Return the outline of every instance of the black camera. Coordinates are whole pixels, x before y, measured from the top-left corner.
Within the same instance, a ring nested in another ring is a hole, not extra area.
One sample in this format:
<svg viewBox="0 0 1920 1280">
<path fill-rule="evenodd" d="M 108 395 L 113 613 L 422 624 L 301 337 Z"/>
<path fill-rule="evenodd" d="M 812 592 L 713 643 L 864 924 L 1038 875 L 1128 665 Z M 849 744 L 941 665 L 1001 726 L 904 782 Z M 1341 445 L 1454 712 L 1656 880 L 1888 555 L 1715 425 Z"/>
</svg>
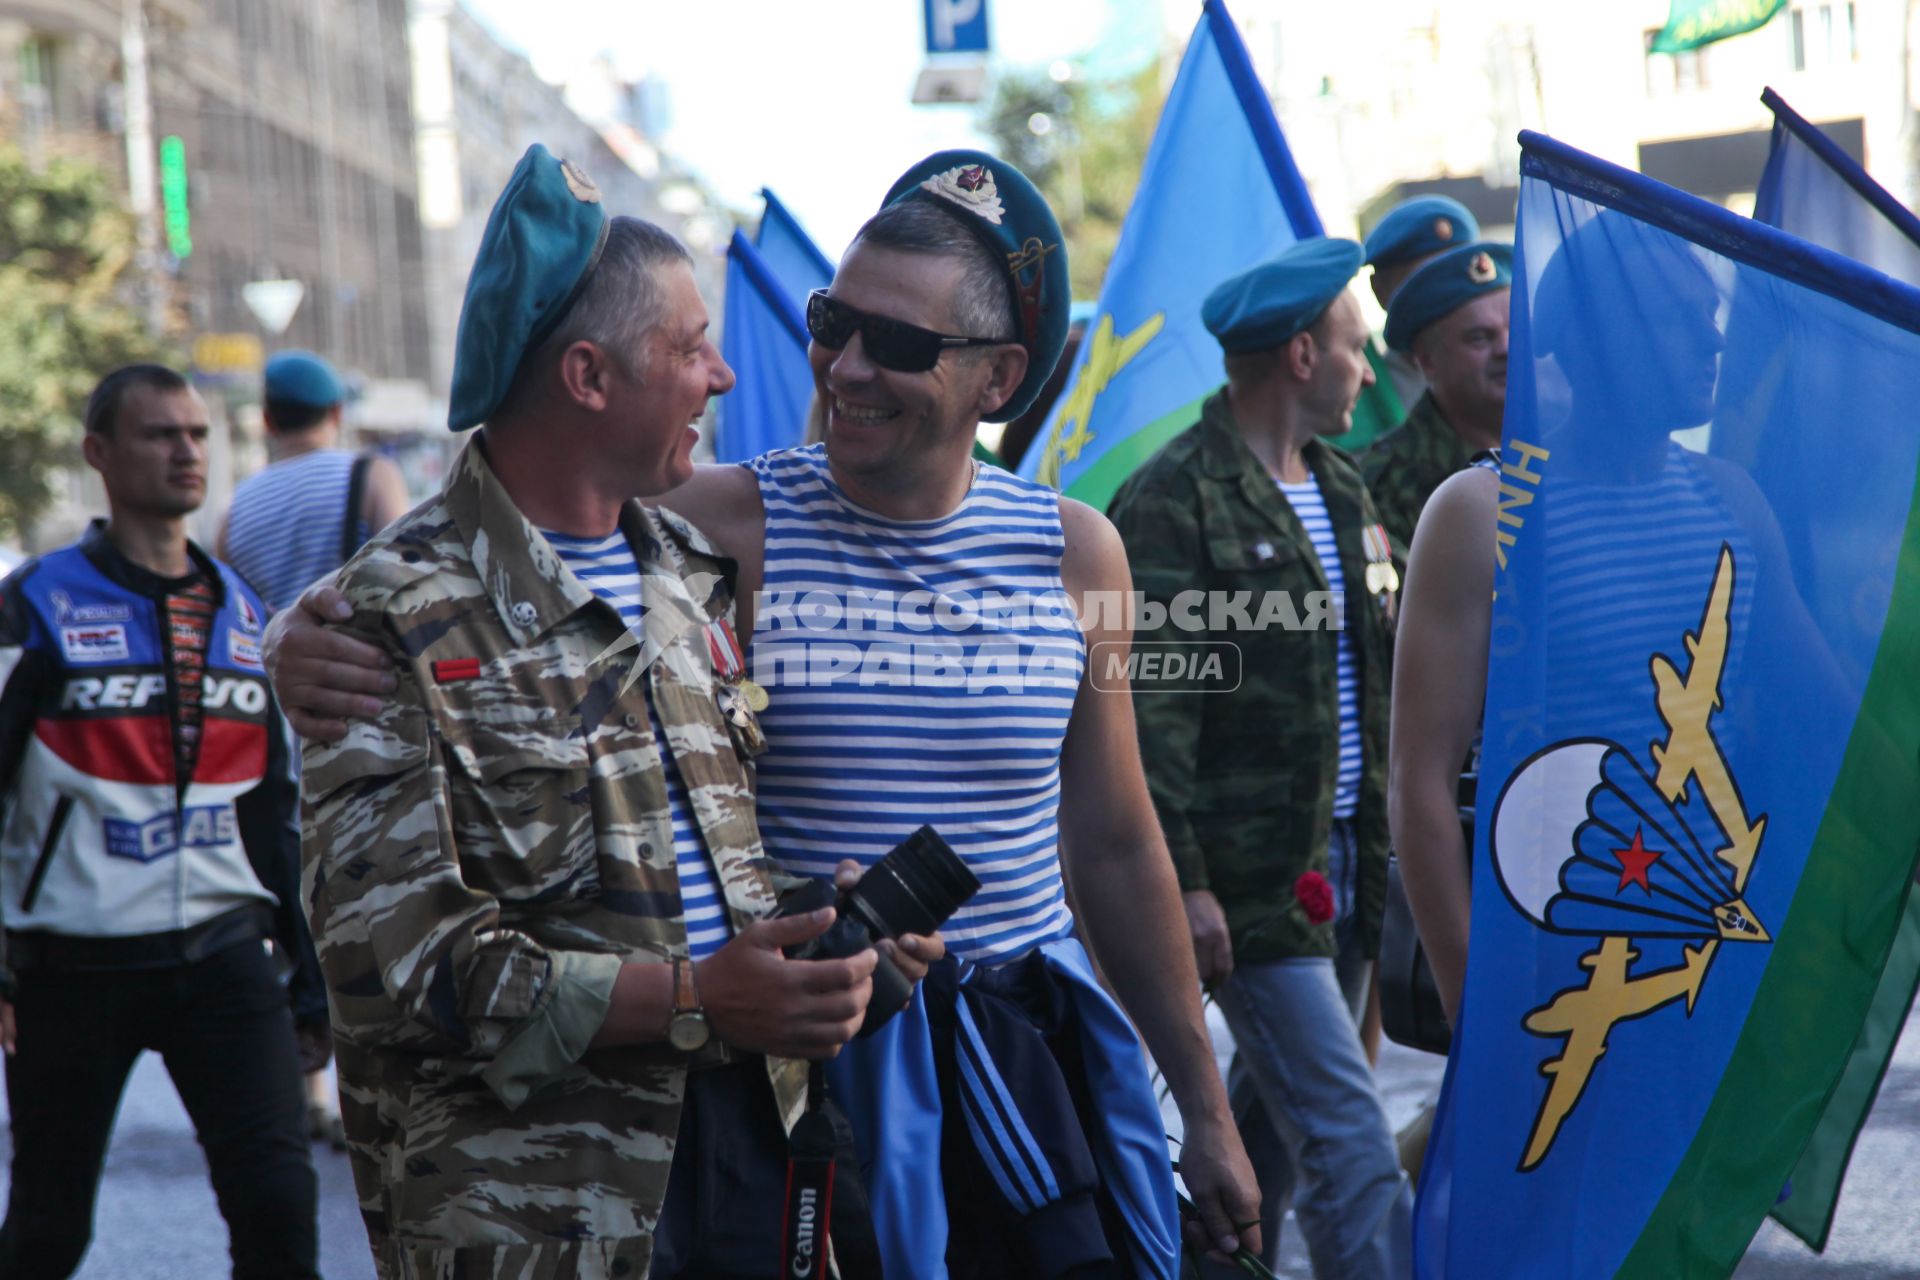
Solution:
<svg viewBox="0 0 1920 1280">
<path fill-rule="evenodd" d="M 980 882 L 932 827 L 923 825 L 867 870 L 850 890 L 836 896 L 830 883 L 818 880 L 783 897 L 778 915 L 798 915 L 832 905 L 838 914 L 833 925 L 818 937 L 786 949 L 788 958 L 806 960 L 842 958 L 859 954 L 884 937 L 896 939 L 903 934 L 931 934 L 980 889 Z M 871 998 L 860 1035 L 870 1034 L 907 1003 L 912 986 L 883 953 L 873 973 Z"/>
</svg>

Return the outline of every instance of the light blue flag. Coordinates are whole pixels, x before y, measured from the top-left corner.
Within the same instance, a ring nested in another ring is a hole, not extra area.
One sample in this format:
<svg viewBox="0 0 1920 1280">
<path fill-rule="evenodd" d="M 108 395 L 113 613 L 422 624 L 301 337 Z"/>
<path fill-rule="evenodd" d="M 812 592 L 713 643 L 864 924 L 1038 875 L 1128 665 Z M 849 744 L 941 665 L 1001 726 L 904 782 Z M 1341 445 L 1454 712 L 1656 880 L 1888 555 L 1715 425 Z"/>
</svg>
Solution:
<svg viewBox="0 0 1920 1280">
<path fill-rule="evenodd" d="M 1232 19 L 1221 0 L 1206 0 L 1158 124 L 1089 329 L 1041 440 L 1023 459 L 1020 472 L 1102 509 L 1128 475 L 1173 436 L 1198 420 L 1201 401 L 1225 380 L 1220 349 L 1200 321 L 1201 304 L 1214 285 L 1303 238 L 1322 234 L 1322 228 Z"/>
<path fill-rule="evenodd" d="M 799 307 L 804 308 L 807 295 L 814 290 L 829 287 L 834 273 L 834 266 L 771 189 L 762 188 L 765 210 L 756 235 L 755 246 L 764 262 Z"/>
<path fill-rule="evenodd" d="M 813 386 L 803 312 L 751 242 L 737 230 L 729 246 L 722 343 L 724 357 L 738 378 L 736 388 L 719 402 L 720 414 L 715 453 L 720 462 L 741 462 L 773 449 L 799 445 L 803 440 Z"/>
<path fill-rule="evenodd" d="M 1920 284 L 1920 220 L 1824 133 L 1797 113 L 1769 87 L 1761 98 L 1775 116 L 1768 160 L 1756 194 L 1755 218 L 1911 284 Z"/>
<path fill-rule="evenodd" d="M 1491 647 L 1475 835 L 1471 939 L 1463 1012 L 1416 1204 L 1416 1272 L 1424 1278 L 1727 1276 L 1786 1186 L 1859 1037 L 1902 917 L 1920 843 L 1920 435 L 1909 428 L 1920 389 L 1920 292 L 1838 255 L 1528 132 L 1523 150 Z M 1772 452 L 1847 423 L 1846 464 L 1780 469 Z M 1727 418 L 1761 423 L 1744 458 L 1714 449 Z M 1820 379 L 1779 378 L 1775 357 Z"/>
</svg>

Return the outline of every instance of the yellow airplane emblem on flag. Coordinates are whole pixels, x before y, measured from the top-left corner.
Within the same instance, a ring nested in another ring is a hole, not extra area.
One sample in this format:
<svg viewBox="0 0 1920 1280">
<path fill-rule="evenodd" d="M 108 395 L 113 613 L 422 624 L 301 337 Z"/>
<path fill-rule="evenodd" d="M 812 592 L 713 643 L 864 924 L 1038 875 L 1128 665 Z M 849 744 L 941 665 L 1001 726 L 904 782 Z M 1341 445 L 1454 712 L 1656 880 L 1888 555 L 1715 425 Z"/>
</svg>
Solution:
<svg viewBox="0 0 1920 1280">
<path fill-rule="evenodd" d="M 1101 315 L 1088 339 L 1090 350 L 1073 382 L 1063 396 L 1061 409 L 1046 443 L 1036 478 L 1042 483 L 1059 489 L 1062 465 L 1077 459 L 1095 436 L 1088 428 L 1097 398 L 1106 390 L 1115 375 L 1136 357 L 1164 328 L 1165 312 L 1157 312 L 1133 330 L 1116 338 L 1112 315 Z"/>
<path fill-rule="evenodd" d="M 1629 969 L 1640 954 L 1626 935 L 1608 935 L 1578 962 L 1590 973 L 1584 986 L 1566 989 L 1522 1020 L 1526 1030 L 1544 1037 L 1565 1037 L 1561 1052 L 1539 1068 L 1551 1080 L 1519 1167 L 1523 1171 L 1536 1167 L 1548 1154 L 1562 1124 L 1582 1096 L 1614 1025 L 1683 999 L 1690 1015 L 1721 941 L 1769 942 L 1770 936 L 1741 897 L 1766 826 L 1765 818 L 1749 819 L 1730 770 L 1710 727 L 1711 714 L 1721 707 L 1720 684 L 1726 661 L 1735 564 L 1731 549 L 1723 546 L 1699 630 L 1683 638 L 1691 661 L 1684 678 L 1665 655 L 1654 655 L 1650 666 L 1657 692 L 1657 707 L 1668 731 L 1665 743 L 1652 743 L 1651 754 L 1658 767 L 1653 786 L 1672 805 L 1685 798 L 1689 783 L 1696 781 L 1727 841 L 1714 855 L 1729 867 L 1737 896 L 1713 909 L 1720 936 L 1683 948 L 1681 964 L 1632 976 Z"/>
</svg>

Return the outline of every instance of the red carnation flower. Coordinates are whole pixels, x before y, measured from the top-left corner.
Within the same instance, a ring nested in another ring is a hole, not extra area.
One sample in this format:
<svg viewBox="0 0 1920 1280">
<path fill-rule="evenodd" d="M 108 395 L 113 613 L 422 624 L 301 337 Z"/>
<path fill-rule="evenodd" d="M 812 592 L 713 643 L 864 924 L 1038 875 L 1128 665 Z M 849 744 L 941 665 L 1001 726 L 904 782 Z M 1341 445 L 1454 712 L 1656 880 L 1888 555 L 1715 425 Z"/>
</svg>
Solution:
<svg viewBox="0 0 1920 1280">
<path fill-rule="evenodd" d="M 1335 912 L 1334 892 L 1322 873 L 1310 870 L 1301 874 L 1294 883 L 1294 896 L 1309 923 L 1315 925 L 1323 924 L 1333 919 Z"/>
</svg>

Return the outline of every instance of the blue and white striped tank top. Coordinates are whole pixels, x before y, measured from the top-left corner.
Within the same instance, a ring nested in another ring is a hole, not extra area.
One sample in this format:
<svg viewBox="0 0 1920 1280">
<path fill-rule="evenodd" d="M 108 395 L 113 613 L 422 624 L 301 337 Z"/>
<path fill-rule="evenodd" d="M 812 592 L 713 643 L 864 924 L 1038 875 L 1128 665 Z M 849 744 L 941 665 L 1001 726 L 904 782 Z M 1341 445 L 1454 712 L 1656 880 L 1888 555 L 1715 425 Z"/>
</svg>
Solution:
<svg viewBox="0 0 1920 1280">
<path fill-rule="evenodd" d="M 951 951 L 976 963 L 1008 960 L 1072 931 L 1057 854 L 1061 748 L 1086 661 L 1086 647 L 1059 574 L 1064 541 L 1055 491 L 983 465 L 959 508 L 939 520 L 895 521 L 852 504 L 830 478 L 823 445 L 773 452 L 752 461 L 766 511 L 765 579 L 755 610 L 749 672 L 772 696 L 761 719 L 770 747 L 759 763 L 759 816 L 767 851 L 794 871 L 825 877 L 844 856 L 870 866 L 922 823 L 932 823 L 980 879 L 983 889 L 942 929 Z"/>
<path fill-rule="evenodd" d="M 274 464 L 241 483 L 235 491 L 227 524 L 228 561 L 275 613 L 291 605 L 309 585 L 338 568 L 354 452 L 342 450 L 319 450 Z"/>
<path fill-rule="evenodd" d="M 732 932 L 702 836 L 694 822 L 687 794 L 671 754 L 665 749 L 666 735 L 649 698 L 649 718 L 656 742 L 662 744 L 668 802 L 672 820 L 673 842 L 690 953 L 697 960 L 713 953 L 727 942 Z M 641 635 L 645 621 L 638 561 L 624 536 L 618 531 L 604 538 L 582 538 L 542 531 L 569 570 L 597 595 L 613 605 L 634 635 Z"/>
<path fill-rule="evenodd" d="M 1336 821 L 1353 818 L 1363 769 L 1362 739 L 1359 718 L 1357 668 L 1351 634 L 1344 628 L 1338 632 L 1336 666 L 1339 721 L 1339 760 L 1332 816 Z M 1334 616 L 1345 618 L 1344 574 L 1333 527 L 1316 477 L 1299 484 L 1277 482 L 1281 492 L 1307 532 L 1332 594 Z"/>
<path fill-rule="evenodd" d="M 1730 635 L 1721 688 L 1738 688 L 1761 567 L 1751 537 L 1738 524 L 1696 454 L 1670 442 L 1660 474 L 1630 483 L 1601 484 L 1547 471 L 1548 501 L 1535 521 L 1549 571 L 1538 584 L 1555 672 L 1580 672 L 1580 679 L 1547 679 L 1545 709 L 1551 731 L 1608 734 L 1642 721 L 1652 707 L 1655 688 L 1648 666 L 1652 654 L 1684 655 L 1682 633 L 1699 625 L 1724 544 L 1734 553 L 1736 578 L 1729 619 Z"/>
</svg>

